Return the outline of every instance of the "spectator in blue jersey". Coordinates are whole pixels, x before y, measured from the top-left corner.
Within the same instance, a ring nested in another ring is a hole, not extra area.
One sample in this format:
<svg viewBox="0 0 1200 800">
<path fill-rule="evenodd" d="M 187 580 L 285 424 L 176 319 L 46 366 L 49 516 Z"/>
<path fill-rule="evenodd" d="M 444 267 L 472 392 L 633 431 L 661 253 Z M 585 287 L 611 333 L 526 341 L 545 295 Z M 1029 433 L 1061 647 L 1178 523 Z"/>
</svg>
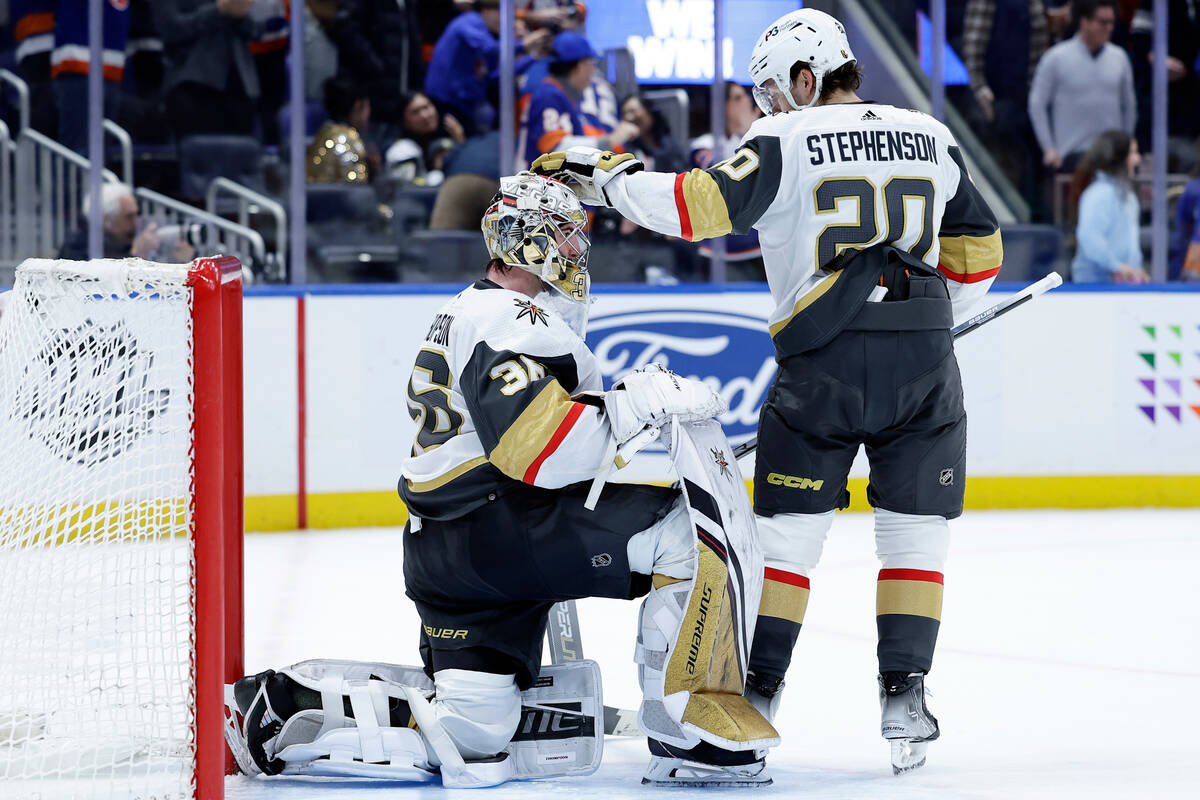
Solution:
<svg viewBox="0 0 1200 800">
<path fill-rule="evenodd" d="M 1188 182 L 1184 188 L 1177 205 L 1175 225 L 1170 250 L 1170 260 L 1169 279 L 1174 280 L 1200 281 L 1200 139 L 1196 139 L 1195 162 Z"/>
<path fill-rule="evenodd" d="M 523 143 L 521 151 L 527 164 L 539 155 L 577 145 L 585 145 L 624 153 L 624 145 L 638 135 L 637 125 L 623 120 L 613 128 L 608 129 L 588 119 L 581 109 L 581 102 L 594 77 L 596 53 L 584 36 L 566 30 L 556 37 L 548 75 L 533 89 L 521 131 Z"/>
<path fill-rule="evenodd" d="M 261 92 L 257 69 L 248 43 L 261 34 L 250 13 L 256 0 L 154 0 L 155 19 L 164 47 L 164 92 L 169 120 L 177 136 L 213 133 L 252 134 Z"/>
<path fill-rule="evenodd" d="M 1144 283 L 1150 280 L 1143 268 L 1139 225 L 1140 207 L 1132 181 L 1140 159 L 1136 139 L 1123 130 L 1109 130 L 1098 135 L 1082 158 L 1076 171 L 1072 193 L 1079 198 L 1076 237 L 1077 250 L 1072 265 L 1072 280 L 1077 283 Z"/>
<path fill-rule="evenodd" d="M 19 74 L 29 87 L 30 95 L 30 124 L 32 128 L 52 137 L 57 136 L 57 109 L 50 77 L 50 58 L 54 45 L 54 31 L 57 0 L 11 0 L 10 9 L 12 29 Z"/>
<path fill-rule="evenodd" d="M 496 112 L 488 98 L 488 77 L 498 68 L 500 55 L 499 34 L 501 21 L 498 0 L 477 0 L 475 10 L 459 15 L 448 26 L 435 46 L 425 82 L 425 91 L 443 113 L 453 114 L 463 126 L 468 136 L 495 128 Z M 518 21 L 518 33 L 522 34 L 516 44 L 515 53 L 531 59 L 541 58 L 551 45 L 551 33 L 546 28 L 524 34 L 523 24 Z"/>
<path fill-rule="evenodd" d="M 264 144 L 275 145 L 279 143 L 279 112 L 287 98 L 287 58 L 289 46 L 289 30 L 288 9 L 285 0 L 255 0 L 249 16 L 254 26 L 255 34 L 248 42 L 248 47 L 253 57 L 260 84 L 260 96 L 257 106 L 260 134 Z"/>
<path fill-rule="evenodd" d="M 85 152 L 88 144 L 88 78 L 90 63 L 88 31 L 88 0 L 57 0 L 54 21 L 54 48 L 51 54 L 50 68 L 57 108 L 57 141 L 78 152 Z M 128 2 L 105 2 L 102 7 L 104 100 L 104 117 L 117 119 L 130 18 Z"/>
</svg>

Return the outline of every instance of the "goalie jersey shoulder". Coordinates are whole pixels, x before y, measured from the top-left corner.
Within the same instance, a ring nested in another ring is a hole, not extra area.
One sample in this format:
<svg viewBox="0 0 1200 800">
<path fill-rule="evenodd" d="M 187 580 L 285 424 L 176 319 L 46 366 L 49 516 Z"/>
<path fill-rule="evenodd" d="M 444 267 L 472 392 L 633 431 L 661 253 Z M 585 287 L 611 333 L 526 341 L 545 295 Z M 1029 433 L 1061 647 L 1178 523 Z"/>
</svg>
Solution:
<svg viewBox="0 0 1200 800">
<path fill-rule="evenodd" d="M 404 462 L 399 490 L 414 515 L 429 519 L 449 519 L 466 513 L 517 482 L 549 488 L 558 480 L 582 480 L 560 461 L 571 458 L 573 448 L 597 449 L 584 433 L 602 428 L 594 409 L 585 412 L 569 395 L 602 388 L 597 361 L 581 338 L 551 309 L 524 295 L 482 280 L 453 298 L 435 315 L 418 352 L 408 387 L 408 409 L 416 425 L 412 454 Z"/>
<path fill-rule="evenodd" d="M 454 298 L 436 314 L 425 337 L 426 344 L 445 348 L 453 372 L 460 375 L 470 362 L 494 354 L 509 354 L 513 357 L 523 356 L 556 365 L 555 376 L 569 393 L 600 389 L 601 378 L 596 360 L 583 341 L 551 308 L 523 294 L 500 287 L 489 281 L 477 281 Z"/>
</svg>

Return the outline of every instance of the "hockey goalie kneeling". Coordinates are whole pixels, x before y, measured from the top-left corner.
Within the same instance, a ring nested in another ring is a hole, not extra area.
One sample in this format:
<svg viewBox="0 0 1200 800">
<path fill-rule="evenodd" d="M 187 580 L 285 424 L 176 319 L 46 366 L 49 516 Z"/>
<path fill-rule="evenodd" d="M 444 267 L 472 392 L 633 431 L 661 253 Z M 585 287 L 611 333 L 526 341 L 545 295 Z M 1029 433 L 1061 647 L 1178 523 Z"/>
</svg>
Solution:
<svg viewBox="0 0 1200 800">
<path fill-rule="evenodd" d="M 598 361 L 583 340 L 589 303 L 587 217 L 574 194 L 555 180 L 524 173 L 504 179 L 481 224 L 491 257 L 485 276 L 440 309 L 422 343 L 408 388 L 409 409 L 418 429 L 398 487 L 411 515 L 403 537 L 405 591 L 421 615 L 423 668 L 336 661 L 311 661 L 250 676 L 229 687 L 227 737 L 243 771 L 253 774 L 308 774 L 428 780 L 439 775 L 446 786 L 488 786 L 512 779 L 588 773 L 599 767 L 603 744 L 601 680 L 594 662 L 541 666 L 548 613 L 556 602 L 587 597 L 634 599 L 650 593 L 641 611 L 637 656 L 645 697 L 639 719 L 650 740 L 649 782 L 734 785 L 767 783 L 762 752 L 779 741 L 771 725 L 741 696 L 764 572 L 745 486 L 715 417 L 727 408 L 711 387 L 654 365 L 629 373 L 618 387 L 604 393 Z M 607 483 L 596 499 L 587 490 L 592 477 L 607 472 L 617 446 L 659 430 L 667 433 L 681 488 Z"/>
</svg>

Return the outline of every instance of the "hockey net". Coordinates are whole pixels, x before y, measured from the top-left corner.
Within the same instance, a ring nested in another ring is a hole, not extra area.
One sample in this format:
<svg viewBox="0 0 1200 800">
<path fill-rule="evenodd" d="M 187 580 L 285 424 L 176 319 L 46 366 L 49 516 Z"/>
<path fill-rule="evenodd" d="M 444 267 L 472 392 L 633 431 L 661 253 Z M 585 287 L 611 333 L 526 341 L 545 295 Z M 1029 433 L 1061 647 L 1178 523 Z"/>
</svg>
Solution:
<svg viewBox="0 0 1200 800">
<path fill-rule="evenodd" d="M 236 260 L 202 259 L 191 265 L 164 265 L 135 260 L 86 262 L 30 261 L 22 265 L 0 314 L 0 784 L 3 797 L 221 797 L 226 759 L 221 738 L 222 684 L 241 673 L 241 283 Z"/>
</svg>

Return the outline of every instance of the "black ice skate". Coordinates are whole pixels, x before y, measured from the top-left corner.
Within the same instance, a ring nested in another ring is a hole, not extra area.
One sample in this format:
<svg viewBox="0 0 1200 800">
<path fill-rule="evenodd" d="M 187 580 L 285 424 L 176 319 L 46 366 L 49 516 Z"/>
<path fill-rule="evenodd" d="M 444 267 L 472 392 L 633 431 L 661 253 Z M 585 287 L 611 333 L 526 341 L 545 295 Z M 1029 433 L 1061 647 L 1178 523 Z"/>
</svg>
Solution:
<svg viewBox="0 0 1200 800">
<path fill-rule="evenodd" d="M 759 712 L 769 721 L 773 723 L 781 700 L 782 690 L 785 684 L 782 677 L 766 674 L 760 675 L 751 670 L 747 675 L 744 695 Z"/>
<path fill-rule="evenodd" d="M 881 729 L 883 738 L 889 740 L 891 747 L 891 758 L 894 774 L 899 774 L 917 769 L 925 764 L 927 743 L 937 739 L 940 733 L 937 721 L 925 705 L 924 673 L 885 672 L 879 676 L 880 698 L 882 717 Z"/>
<path fill-rule="evenodd" d="M 651 754 L 650 764 L 641 783 L 657 786 L 718 787 L 756 787 L 769 785 L 773 782 L 766 769 L 765 760 L 754 751 L 726 751 L 704 742 L 689 749 L 676 748 L 649 737 L 648 742 Z"/>
</svg>

